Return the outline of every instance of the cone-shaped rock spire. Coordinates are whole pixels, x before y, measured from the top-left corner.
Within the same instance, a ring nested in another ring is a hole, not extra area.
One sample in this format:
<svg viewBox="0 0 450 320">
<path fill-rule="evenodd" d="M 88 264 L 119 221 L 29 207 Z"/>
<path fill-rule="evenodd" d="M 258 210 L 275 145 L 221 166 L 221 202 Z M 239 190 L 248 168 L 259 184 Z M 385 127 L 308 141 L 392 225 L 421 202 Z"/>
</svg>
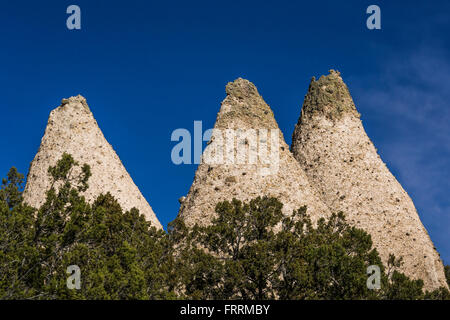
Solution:
<svg viewBox="0 0 450 320">
<path fill-rule="evenodd" d="M 133 181 L 110 144 L 106 140 L 91 112 L 84 97 L 79 95 L 68 99 L 63 99 L 61 105 L 50 113 L 48 123 L 39 150 L 31 164 L 24 193 L 24 201 L 35 207 L 39 207 L 45 201 L 45 193 L 50 187 L 50 178 L 48 174 L 48 168 L 55 165 L 64 152 L 72 155 L 77 162 L 90 165 L 92 174 L 87 191 L 83 193 L 88 201 L 92 201 L 100 194 L 110 192 L 118 201 L 125 211 L 135 207 L 157 228 L 162 228 L 152 209 L 143 196 Z"/>
<path fill-rule="evenodd" d="M 400 269 L 410 277 L 423 279 L 427 290 L 446 285 L 443 265 L 435 248 L 419 217 L 411 199 L 383 162 L 365 131 L 347 87 L 338 72 L 331 70 L 329 75 L 323 76 L 317 81 L 313 78 L 303 104 L 301 115 L 293 133 L 292 152 L 306 173 L 310 181 L 318 190 L 322 200 L 333 211 L 343 210 L 349 222 L 369 232 L 385 264 L 391 252 L 398 258 L 403 257 L 404 264 Z"/>
<path fill-rule="evenodd" d="M 223 101 L 217 117 L 212 136 L 202 156 L 202 162 L 197 169 L 194 181 L 186 198 L 180 198 L 181 205 L 179 214 L 190 227 L 196 223 L 203 225 L 208 224 L 215 215 L 215 207 L 218 202 L 235 198 L 244 201 L 261 196 L 271 196 L 276 197 L 284 204 L 283 211 L 287 214 L 291 214 L 293 210 L 306 205 L 313 220 L 323 216 L 328 216 L 329 210 L 319 199 L 314 190 L 310 185 L 305 174 L 290 152 L 278 127 L 272 111 L 259 94 L 255 86 L 249 81 L 240 78 L 226 85 L 227 96 Z"/>
</svg>

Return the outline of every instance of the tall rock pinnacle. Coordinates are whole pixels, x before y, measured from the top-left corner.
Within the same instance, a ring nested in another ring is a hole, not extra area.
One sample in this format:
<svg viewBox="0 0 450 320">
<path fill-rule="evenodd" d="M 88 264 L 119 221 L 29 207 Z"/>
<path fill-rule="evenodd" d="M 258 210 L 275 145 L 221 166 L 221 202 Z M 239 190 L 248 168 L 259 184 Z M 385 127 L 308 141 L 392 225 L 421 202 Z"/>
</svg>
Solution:
<svg viewBox="0 0 450 320">
<path fill-rule="evenodd" d="M 291 214 L 293 210 L 306 205 L 313 220 L 323 216 L 328 216 L 329 210 L 319 199 L 314 190 L 310 185 L 305 174 L 290 152 L 278 127 L 272 111 L 259 94 L 255 86 L 249 81 L 240 78 L 226 85 L 227 96 L 223 101 L 215 123 L 211 139 L 202 156 L 202 163 L 198 166 L 193 183 L 186 198 L 182 198 L 179 214 L 189 227 L 196 223 L 203 225 L 208 224 L 215 215 L 215 207 L 218 202 L 235 198 L 244 201 L 261 196 L 271 196 L 276 197 L 284 204 L 283 208 L 284 214 Z"/>
<path fill-rule="evenodd" d="M 31 164 L 24 193 L 24 201 L 35 207 L 40 207 L 45 199 L 45 193 L 50 187 L 50 181 L 48 173 L 49 166 L 54 166 L 64 152 L 72 155 L 77 162 L 90 165 L 92 174 L 89 180 L 89 188 L 83 194 L 88 201 L 92 201 L 100 194 L 110 192 L 118 201 L 125 211 L 135 207 L 157 228 L 162 228 L 152 209 L 143 196 L 133 181 L 110 144 L 106 140 L 91 112 L 84 97 L 78 96 L 62 100 L 62 105 L 53 110 L 50 114 L 47 126 L 39 150 Z"/>
<path fill-rule="evenodd" d="M 343 211 L 350 223 L 369 232 L 384 264 L 388 261 L 389 254 L 394 254 L 396 258 L 403 257 L 402 271 L 410 277 L 424 279 L 425 289 L 435 289 L 446 284 L 442 261 L 420 219 L 411 199 L 383 162 L 365 131 L 347 87 L 337 71 L 330 70 L 330 74 L 316 81 L 313 77 L 303 104 L 301 115 L 293 133 L 292 152 L 308 176 L 310 183 L 318 189 L 322 200 L 333 211 Z"/>
</svg>

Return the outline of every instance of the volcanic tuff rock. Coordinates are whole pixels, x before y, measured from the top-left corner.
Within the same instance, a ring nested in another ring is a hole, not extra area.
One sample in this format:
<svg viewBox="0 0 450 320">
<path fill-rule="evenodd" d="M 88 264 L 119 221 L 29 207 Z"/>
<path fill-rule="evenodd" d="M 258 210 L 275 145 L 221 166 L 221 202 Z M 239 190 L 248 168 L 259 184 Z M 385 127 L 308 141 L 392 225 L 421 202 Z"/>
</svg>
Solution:
<svg viewBox="0 0 450 320">
<path fill-rule="evenodd" d="M 218 202 L 235 198 L 244 201 L 264 195 L 277 197 L 284 205 L 283 210 L 285 214 L 291 214 L 294 209 L 307 205 L 313 221 L 322 216 L 329 216 L 329 209 L 320 201 L 318 196 L 310 185 L 305 174 L 290 152 L 278 127 L 272 111 L 259 94 L 255 86 L 249 81 L 240 78 L 226 85 L 227 96 L 223 101 L 214 128 L 218 135 L 213 133 L 212 137 L 202 156 L 202 163 L 198 166 L 193 183 L 186 198 L 180 198 L 180 208 L 179 215 L 189 227 L 196 223 L 203 225 L 208 224 L 215 215 L 215 207 Z M 221 146 L 225 140 L 231 142 L 222 148 L 228 159 L 235 159 L 234 163 L 226 161 L 221 163 L 209 161 L 206 156 L 215 153 L 211 150 L 221 150 Z M 253 135 L 238 134 L 234 140 L 228 140 L 225 132 L 241 132 L 252 133 L 253 128 L 258 136 L 255 140 Z M 251 163 L 250 158 L 251 151 L 257 153 L 258 157 L 257 161 Z M 271 155 L 265 159 L 263 154 L 264 144 Z M 265 137 L 264 130 L 268 131 Z M 223 139 L 220 139 L 221 131 Z"/>
<path fill-rule="evenodd" d="M 55 165 L 64 152 L 70 154 L 81 164 L 87 163 L 91 168 L 92 175 L 89 181 L 89 188 L 83 194 L 88 201 L 92 201 L 100 194 L 110 192 L 118 201 L 124 210 L 129 210 L 135 206 L 156 228 L 162 228 L 152 209 L 134 183 L 110 144 L 106 140 L 91 112 L 84 97 L 79 95 L 68 99 L 63 99 L 61 105 L 50 113 L 48 123 L 39 150 L 31 164 L 24 193 L 24 201 L 35 207 L 39 207 L 45 201 L 45 193 L 50 187 L 50 178 L 48 174 L 48 168 Z"/>
<path fill-rule="evenodd" d="M 317 82 L 313 77 L 303 104 L 301 115 L 293 133 L 292 152 L 308 176 L 310 183 L 318 189 L 322 200 L 333 211 L 342 210 L 353 225 L 364 229 L 370 233 L 384 263 L 386 263 L 390 253 L 403 258 L 404 263 L 401 270 L 410 277 L 423 279 L 425 284 L 424 288 L 430 290 L 446 285 L 443 265 L 435 248 L 427 232 L 421 222 L 411 199 L 382 161 L 375 148 L 365 131 L 347 87 L 337 71 L 330 70 L 330 75 L 321 77 Z"/>
</svg>

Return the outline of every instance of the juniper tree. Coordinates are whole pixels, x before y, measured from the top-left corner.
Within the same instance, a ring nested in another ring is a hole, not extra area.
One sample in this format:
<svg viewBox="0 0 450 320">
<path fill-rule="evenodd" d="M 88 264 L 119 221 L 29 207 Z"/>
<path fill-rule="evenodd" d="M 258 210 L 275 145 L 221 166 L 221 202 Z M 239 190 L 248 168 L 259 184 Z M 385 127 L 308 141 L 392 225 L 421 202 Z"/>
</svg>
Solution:
<svg viewBox="0 0 450 320">
<path fill-rule="evenodd" d="M 7 178 L 2 180 L 2 184 L 0 190 L 0 299 L 10 299 L 25 298 L 34 296 L 35 292 L 32 281 L 30 279 L 30 266 L 38 264 L 38 251 L 33 241 L 35 232 L 34 225 L 34 209 L 23 204 L 22 192 L 23 188 L 24 177 L 14 167 L 7 173 Z"/>
</svg>

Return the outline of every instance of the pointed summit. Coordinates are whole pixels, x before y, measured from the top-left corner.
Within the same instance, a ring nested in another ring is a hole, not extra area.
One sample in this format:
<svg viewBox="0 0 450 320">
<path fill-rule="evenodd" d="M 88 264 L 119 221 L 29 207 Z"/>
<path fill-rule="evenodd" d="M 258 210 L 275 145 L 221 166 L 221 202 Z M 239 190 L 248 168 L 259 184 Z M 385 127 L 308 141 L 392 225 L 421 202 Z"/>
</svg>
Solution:
<svg viewBox="0 0 450 320">
<path fill-rule="evenodd" d="M 99 194 L 110 192 L 118 201 L 125 211 L 135 207 L 157 228 L 162 228 L 152 209 L 134 183 L 110 144 L 105 139 L 84 97 L 78 96 L 63 99 L 60 106 L 51 111 L 46 129 L 39 150 L 31 164 L 24 193 L 24 201 L 35 207 L 40 207 L 45 200 L 45 193 L 50 187 L 50 178 L 48 174 L 48 168 L 55 165 L 64 152 L 70 154 L 81 164 L 87 163 L 91 168 L 92 175 L 89 181 L 89 188 L 83 194 L 88 201 L 93 201 Z"/>
<path fill-rule="evenodd" d="M 249 81 L 245 79 L 241 78 L 239 78 L 232 82 L 229 82 L 226 87 L 226 91 L 227 95 L 234 96 L 238 98 L 247 98 L 260 96 L 255 85 Z"/>
<path fill-rule="evenodd" d="M 189 227 L 195 224 L 207 225 L 215 215 L 215 207 L 218 202 L 226 200 L 230 201 L 234 198 L 245 201 L 261 196 L 271 196 L 276 197 L 284 204 L 283 209 L 284 214 L 291 214 L 293 210 L 304 205 L 308 205 L 308 212 L 315 221 L 318 217 L 329 216 L 329 209 L 320 201 L 318 196 L 310 185 L 305 174 L 290 152 L 278 127 L 272 111 L 259 94 L 253 83 L 240 78 L 226 85 L 227 96 L 223 101 L 216 121 L 211 139 L 202 156 L 202 163 L 198 166 L 193 183 L 187 196 L 180 198 L 180 208 L 179 215 Z"/>
<path fill-rule="evenodd" d="M 359 118 L 359 114 L 357 111 L 346 85 L 343 81 L 338 71 L 330 70 L 327 76 L 322 75 L 317 82 L 314 77 L 313 77 L 309 86 L 308 92 L 305 98 L 302 111 L 305 116 L 313 116 L 317 114 L 323 115 L 330 119 L 338 119 L 345 114 L 351 114 Z"/>
<path fill-rule="evenodd" d="M 397 258 L 403 257 L 403 266 L 399 269 L 410 277 L 424 279 L 425 289 L 430 290 L 443 286 L 447 287 L 442 262 L 429 236 L 422 223 L 411 199 L 383 162 L 365 131 L 347 87 L 337 71 L 331 71 L 329 76 L 322 76 L 317 82 L 313 79 L 305 98 L 301 114 L 293 134 L 292 145 L 292 152 L 308 176 L 310 183 L 317 188 L 322 200 L 333 211 L 343 211 L 350 223 L 369 232 L 385 265 L 390 254 L 394 254 Z"/>
<path fill-rule="evenodd" d="M 61 104 L 60 106 L 61 108 L 67 105 L 72 107 L 78 105 L 76 104 L 81 104 L 84 108 L 86 112 L 90 113 L 91 112 L 86 100 L 83 96 L 79 94 L 79 95 L 68 98 L 67 99 L 65 98 L 61 100 Z"/>
</svg>

